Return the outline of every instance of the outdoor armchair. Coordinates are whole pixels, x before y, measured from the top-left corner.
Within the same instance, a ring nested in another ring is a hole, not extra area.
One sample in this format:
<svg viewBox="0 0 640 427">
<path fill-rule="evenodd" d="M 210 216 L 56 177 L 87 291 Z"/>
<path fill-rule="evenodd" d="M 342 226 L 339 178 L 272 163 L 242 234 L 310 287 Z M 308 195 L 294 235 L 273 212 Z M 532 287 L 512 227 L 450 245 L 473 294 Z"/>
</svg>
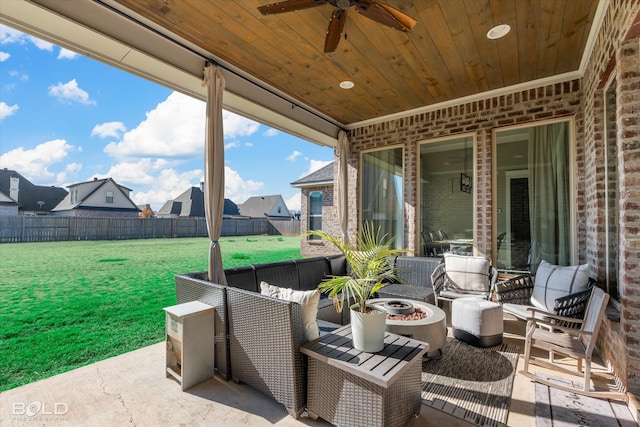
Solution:
<svg viewBox="0 0 640 427">
<path fill-rule="evenodd" d="M 600 288 L 596 286 L 587 291 L 589 295 L 586 306 L 584 319 L 578 319 L 551 314 L 535 308 L 529 308 L 530 315 L 527 322 L 524 359 L 524 374 L 536 381 L 549 386 L 572 392 L 597 397 L 626 399 L 623 394 L 615 392 L 590 390 L 591 368 L 592 355 L 607 305 L 610 296 Z M 553 369 L 575 375 L 582 371 L 584 380 L 582 389 L 576 388 L 551 381 L 529 372 L 529 362 Z M 577 359 L 577 372 L 563 367 L 553 361 L 553 357 L 555 353 Z M 531 356 L 532 346 L 549 352 L 549 361 Z M 539 318 L 541 314 L 545 319 Z"/>
<path fill-rule="evenodd" d="M 502 305 L 503 311 L 525 321 L 530 315 L 529 308 L 537 308 L 539 317 L 544 313 L 549 313 L 572 318 L 582 319 L 591 293 L 591 289 L 596 283 L 594 279 L 588 277 L 588 266 L 556 266 L 543 261 L 538 268 L 536 275 L 525 273 L 506 280 L 497 282 L 495 288 L 496 301 Z"/>
<path fill-rule="evenodd" d="M 467 297 L 477 297 L 490 300 L 498 275 L 497 269 L 490 264 L 489 260 L 483 257 L 458 255 L 449 253 L 444 253 L 444 263 L 438 265 L 432 273 L 431 278 L 436 305 L 440 305 L 439 301 L 452 301 L 458 298 Z"/>
</svg>

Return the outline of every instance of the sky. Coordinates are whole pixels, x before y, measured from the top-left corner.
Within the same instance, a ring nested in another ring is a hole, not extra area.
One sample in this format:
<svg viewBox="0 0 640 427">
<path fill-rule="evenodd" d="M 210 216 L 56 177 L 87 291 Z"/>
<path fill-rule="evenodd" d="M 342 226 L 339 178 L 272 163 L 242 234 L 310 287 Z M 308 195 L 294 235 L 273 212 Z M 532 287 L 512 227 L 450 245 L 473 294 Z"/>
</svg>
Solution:
<svg viewBox="0 0 640 427">
<path fill-rule="evenodd" d="M 170 89 L 0 24 L 0 167 L 15 170 L 36 185 L 52 185 L 61 187 L 98 178 L 111 177 L 119 184 L 131 189 L 130 197 L 138 205 L 149 204 L 155 210 L 203 180 L 205 103 Z M 225 147 L 225 197 L 240 205 L 252 196 L 281 194 L 291 212 L 300 210 L 300 191 L 289 184 L 333 161 L 333 149 L 315 144 L 224 110 L 223 115 Z"/>
</svg>

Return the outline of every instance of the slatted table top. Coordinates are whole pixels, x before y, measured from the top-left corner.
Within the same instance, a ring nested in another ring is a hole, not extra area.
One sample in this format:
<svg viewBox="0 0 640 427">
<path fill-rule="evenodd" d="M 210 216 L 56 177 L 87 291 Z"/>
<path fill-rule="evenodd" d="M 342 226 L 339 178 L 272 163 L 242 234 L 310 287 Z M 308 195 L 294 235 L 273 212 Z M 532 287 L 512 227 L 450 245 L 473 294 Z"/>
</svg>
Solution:
<svg viewBox="0 0 640 427">
<path fill-rule="evenodd" d="M 315 359 L 371 382 L 386 388 L 393 384 L 401 375 L 417 358 L 421 359 L 424 354 L 429 348 L 429 344 L 393 333 L 385 332 L 385 346 L 380 352 L 372 353 L 362 352 L 353 348 L 350 325 L 346 325 L 302 346 L 301 352 Z"/>
</svg>

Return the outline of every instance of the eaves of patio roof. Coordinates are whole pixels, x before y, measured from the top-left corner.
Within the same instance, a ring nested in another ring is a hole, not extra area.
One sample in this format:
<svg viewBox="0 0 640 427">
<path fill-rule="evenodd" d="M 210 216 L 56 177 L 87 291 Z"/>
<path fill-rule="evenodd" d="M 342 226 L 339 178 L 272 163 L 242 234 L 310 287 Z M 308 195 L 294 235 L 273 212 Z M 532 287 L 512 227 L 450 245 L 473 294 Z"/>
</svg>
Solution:
<svg viewBox="0 0 640 427">
<path fill-rule="evenodd" d="M 265 0 L 202 0 L 197 2 L 166 0 L 13 0 L 0 2 L 0 22 L 202 100 L 207 96 L 201 85 L 203 68 L 208 60 L 222 66 L 226 81 L 224 108 L 320 145 L 335 146 L 338 130 L 349 129 L 524 89 L 581 78 L 609 0 L 546 0 L 489 2 L 476 0 L 446 1 L 381 1 L 416 19 L 417 24 L 409 34 L 394 30 L 358 15 L 350 7 L 345 32 L 335 53 L 322 53 L 323 39 L 333 7 L 327 4 L 284 14 L 261 16 L 256 7 L 272 2 Z M 492 25 L 511 24 L 512 32 L 503 39 L 488 41 L 485 35 Z M 348 92 L 337 87 L 341 80 L 352 80 L 357 85 Z"/>
</svg>

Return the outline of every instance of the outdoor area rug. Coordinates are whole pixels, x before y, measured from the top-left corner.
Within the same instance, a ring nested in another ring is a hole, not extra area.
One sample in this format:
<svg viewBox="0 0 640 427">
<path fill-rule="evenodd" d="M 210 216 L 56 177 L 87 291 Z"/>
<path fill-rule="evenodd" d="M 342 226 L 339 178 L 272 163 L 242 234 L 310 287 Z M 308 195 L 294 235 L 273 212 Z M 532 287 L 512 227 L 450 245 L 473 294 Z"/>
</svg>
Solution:
<svg viewBox="0 0 640 427">
<path fill-rule="evenodd" d="M 516 346 L 504 344 L 488 348 L 477 348 L 449 336 L 440 359 L 424 359 L 422 367 L 422 398 L 423 404 L 481 426 L 502 426 L 506 423 L 518 358 L 518 350 Z"/>
<path fill-rule="evenodd" d="M 538 383 L 535 383 L 535 403 L 536 427 L 567 427 L 571 426 L 600 427 L 638 427 L 625 403 L 620 401 L 589 397 L 561 390 Z M 581 388 L 583 383 L 581 379 L 560 378 L 546 373 L 536 372 L 536 375 L 547 380 L 557 382 L 574 387 Z"/>
</svg>

